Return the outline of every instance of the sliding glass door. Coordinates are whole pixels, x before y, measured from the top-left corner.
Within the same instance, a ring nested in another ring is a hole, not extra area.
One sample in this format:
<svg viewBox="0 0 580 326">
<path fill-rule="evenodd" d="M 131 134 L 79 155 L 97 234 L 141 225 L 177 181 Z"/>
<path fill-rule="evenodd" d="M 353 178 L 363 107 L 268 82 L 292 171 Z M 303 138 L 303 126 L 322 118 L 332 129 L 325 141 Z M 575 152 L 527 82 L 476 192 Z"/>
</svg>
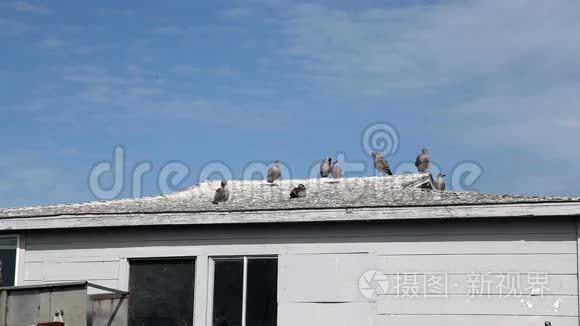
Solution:
<svg viewBox="0 0 580 326">
<path fill-rule="evenodd" d="M 275 326 L 277 322 L 277 284 L 278 262 L 276 257 L 259 257 L 241 256 L 243 257 L 212 258 L 210 266 L 213 283 L 211 294 L 212 301 L 209 308 L 212 326 Z"/>
</svg>

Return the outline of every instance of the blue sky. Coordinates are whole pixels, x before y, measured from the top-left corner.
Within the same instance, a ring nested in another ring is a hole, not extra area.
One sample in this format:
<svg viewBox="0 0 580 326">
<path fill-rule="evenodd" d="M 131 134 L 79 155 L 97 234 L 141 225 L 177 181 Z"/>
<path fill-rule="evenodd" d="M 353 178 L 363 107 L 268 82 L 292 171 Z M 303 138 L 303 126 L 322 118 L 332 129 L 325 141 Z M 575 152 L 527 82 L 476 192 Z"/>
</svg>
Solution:
<svg viewBox="0 0 580 326">
<path fill-rule="evenodd" d="M 347 160 L 367 163 L 367 170 L 350 175 L 372 175 L 371 162 L 360 143 L 365 127 L 385 121 L 398 129 L 399 150 L 387 158 L 395 166 L 413 161 L 421 148 L 428 147 L 436 164 L 448 174 L 463 161 L 478 162 L 484 172 L 473 188 L 481 191 L 507 193 L 579 195 L 580 157 L 577 152 L 580 135 L 580 3 L 576 0 L 395 1 L 311 2 L 277 0 L 223 1 L 99 1 L 95 2 L 8 0 L 0 1 L 0 105 L 3 121 L 0 131 L 0 206 L 7 207 L 94 200 L 86 181 L 93 165 L 111 159 L 115 145 L 122 145 L 126 152 L 128 172 L 142 162 L 151 162 L 154 171 L 144 176 L 143 195 L 159 194 L 156 175 L 169 162 L 182 162 L 191 169 L 187 178 L 174 187 L 178 189 L 197 183 L 200 169 L 210 161 L 226 162 L 236 178 L 241 178 L 244 167 L 253 162 L 269 163 L 277 158 L 291 168 L 294 177 L 308 176 L 310 167 L 326 156 L 345 152 Z M 119 196 L 131 196 L 130 185 Z"/>
</svg>

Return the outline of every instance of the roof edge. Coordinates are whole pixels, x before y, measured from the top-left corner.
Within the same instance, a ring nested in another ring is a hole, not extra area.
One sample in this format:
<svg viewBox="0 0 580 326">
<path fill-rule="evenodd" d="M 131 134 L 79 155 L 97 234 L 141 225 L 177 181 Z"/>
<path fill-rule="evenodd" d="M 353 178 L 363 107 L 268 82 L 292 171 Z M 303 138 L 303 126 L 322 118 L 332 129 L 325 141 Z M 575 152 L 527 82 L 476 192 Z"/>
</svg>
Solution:
<svg viewBox="0 0 580 326">
<path fill-rule="evenodd" d="M 443 206 L 387 207 L 361 208 L 345 208 L 292 210 L 231 212 L 163 213 L 154 214 L 96 215 L 48 217 L 24 217 L 4 219 L 0 219 L 0 231 L 55 229 L 150 226 L 201 225 L 253 224 L 298 223 L 360 221 L 372 221 L 438 219 L 506 218 L 523 217 L 529 218 L 538 217 L 575 217 L 580 216 L 580 202 L 535 202 L 533 203 L 470 205 Z"/>
</svg>

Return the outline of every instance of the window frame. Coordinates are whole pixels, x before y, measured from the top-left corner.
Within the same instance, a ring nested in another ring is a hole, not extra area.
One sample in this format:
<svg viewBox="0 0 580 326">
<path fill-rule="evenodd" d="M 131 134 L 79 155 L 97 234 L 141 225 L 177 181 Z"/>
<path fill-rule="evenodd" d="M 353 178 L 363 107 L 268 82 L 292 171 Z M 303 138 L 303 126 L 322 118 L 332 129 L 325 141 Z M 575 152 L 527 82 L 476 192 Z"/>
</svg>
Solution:
<svg viewBox="0 0 580 326">
<path fill-rule="evenodd" d="M 21 285 L 20 273 L 22 269 L 21 265 L 22 261 L 21 257 L 25 250 L 24 247 L 23 237 L 19 234 L 0 234 L 0 239 L 5 238 L 16 238 L 16 249 L 15 247 L 16 253 L 15 263 L 14 280 L 14 286 Z"/>
<path fill-rule="evenodd" d="M 126 276 L 125 280 L 126 286 L 126 290 L 129 291 L 130 287 L 131 262 L 156 261 L 184 260 L 193 260 L 194 264 L 194 268 L 193 283 L 194 286 L 193 291 L 193 306 L 192 325 L 196 325 L 196 308 L 198 299 L 196 295 L 197 295 L 198 291 L 197 287 L 198 283 L 198 268 L 199 256 L 162 256 L 160 257 L 153 256 L 149 257 L 141 257 L 125 258 L 124 262 L 126 270 Z M 128 300 L 130 300 L 130 293 L 127 302 L 127 318 L 129 319 L 129 312 L 130 314 Z M 127 323 L 130 321 L 127 319 Z"/>
<path fill-rule="evenodd" d="M 246 326 L 247 304 L 247 283 L 248 261 L 252 259 L 272 259 L 278 261 L 278 255 L 236 255 L 234 256 L 212 256 L 208 257 L 207 288 L 207 308 L 206 312 L 207 316 L 206 321 L 206 326 L 213 326 L 214 291 L 215 275 L 215 262 L 220 261 L 243 260 L 243 274 L 242 307 L 242 322 L 241 326 Z"/>
</svg>

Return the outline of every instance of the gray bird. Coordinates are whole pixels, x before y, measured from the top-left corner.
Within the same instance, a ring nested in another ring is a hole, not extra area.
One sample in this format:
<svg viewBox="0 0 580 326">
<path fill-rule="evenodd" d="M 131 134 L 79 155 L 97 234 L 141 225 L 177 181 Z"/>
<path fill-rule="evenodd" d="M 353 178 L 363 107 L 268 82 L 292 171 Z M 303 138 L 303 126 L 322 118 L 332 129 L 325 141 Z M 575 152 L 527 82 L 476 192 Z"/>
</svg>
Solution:
<svg viewBox="0 0 580 326">
<path fill-rule="evenodd" d="M 228 201 L 229 197 L 229 191 L 226 187 L 227 185 L 227 181 L 223 180 L 221 183 L 221 187 L 216 190 L 214 197 L 213 204 L 217 204 L 221 202 L 225 202 Z"/>
<path fill-rule="evenodd" d="M 331 166 L 330 172 L 334 179 L 335 178 L 340 178 L 343 176 L 343 172 L 341 168 L 338 164 L 336 160 L 335 161 Z"/>
<path fill-rule="evenodd" d="M 421 152 L 416 159 L 415 166 L 417 167 L 418 171 L 422 173 L 427 172 L 430 163 L 429 154 L 428 150 L 425 147 Z"/>
<path fill-rule="evenodd" d="M 444 178 L 446 175 L 439 173 L 436 180 L 435 181 L 435 186 L 437 190 L 444 191 L 445 189 L 445 180 Z"/>
<path fill-rule="evenodd" d="M 324 178 L 328 177 L 331 167 L 332 163 L 332 160 L 329 156 L 328 158 L 322 161 L 320 165 L 320 175 L 323 179 Z"/>
<path fill-rule="evenodd" d="M 301 198 L 306 197 L 306 187 L 302 184 L 300 184 L 292 190 L 290 194 L 290 198 Z"/>
<path fill-rule="evenodd" d="M 277 161 L 276 159 L 273 164 L 268 171 L 267 178 L 267 182 L 272 183 L 277 180 L 281 178 L 281 172 L 278 159 Z"/>
<path fill-rule="evenodd" d="M 376 151 L 372 153 L 372 156 L 374 161 L 374 165 L 375 169 L 381 172 L 385 173 L 389 175 L 393 175 L 393 174 L 390 169 L 389 163 L 386 161 L 381 153 Z"/>
</svg>

